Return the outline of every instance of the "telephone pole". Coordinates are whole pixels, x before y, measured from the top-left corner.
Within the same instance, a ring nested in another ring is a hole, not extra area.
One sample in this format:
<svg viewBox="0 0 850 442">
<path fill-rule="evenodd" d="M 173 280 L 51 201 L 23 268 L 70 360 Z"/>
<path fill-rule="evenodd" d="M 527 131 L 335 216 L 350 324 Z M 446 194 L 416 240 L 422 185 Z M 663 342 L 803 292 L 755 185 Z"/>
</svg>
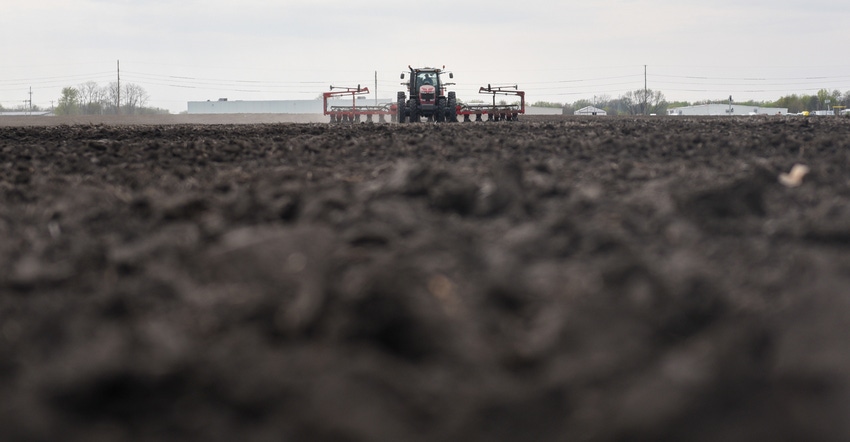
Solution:
<svg viewBox="0 0 850 442">
<path fill-rule="evenodd" d="M 644 65 L 644 114 L 648 114 L 648 97 L 647 78 L 647 65 Z"/>
<path fill-rule="evenodd" d="M 117 93 L 116 114 L 120 116 L 120 95 L 121 91 L 120 84 L 120 60 L 117 60 Z"/>
</svg>

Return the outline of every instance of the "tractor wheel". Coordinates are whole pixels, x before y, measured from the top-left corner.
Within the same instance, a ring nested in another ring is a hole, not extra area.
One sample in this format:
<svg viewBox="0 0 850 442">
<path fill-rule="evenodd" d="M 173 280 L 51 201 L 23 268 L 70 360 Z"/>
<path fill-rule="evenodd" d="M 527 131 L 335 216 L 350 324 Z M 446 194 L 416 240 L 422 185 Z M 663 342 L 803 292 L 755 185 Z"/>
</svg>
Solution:
<svg viewBox="0 0 850 442">
<path fill-rule="evenodd" d="M 457 107 L 456 92 L 452 91 L 448 93 L 446 121 L 451 122 L 458 122 L 457 113 Z"/>
<path fill-rule="evenodd" d="M 434 112 L 434 121 L 441 123 L 445 121 L 447 110 L 447 104 L 445 98 L 439 98 L 437 103 L 437 107 Z"/>
<path fill-rule="evenodd" d="M 418 108 L 418 104 L 415 100 L 410 100 L 410 107 L 407 112 L 409 117 L 409 122 L 414 123 L 420 121 L 420 116 Z"/>
<path fill-rule="evenodd" d="M 405 111 L 406 107 L 405 103 L 406 101 L 406 97 L 404 92 L 398 92 L 397 97 L 397 119 L 398 123 L 405 123 L 406 112 Z"/>
</svg>

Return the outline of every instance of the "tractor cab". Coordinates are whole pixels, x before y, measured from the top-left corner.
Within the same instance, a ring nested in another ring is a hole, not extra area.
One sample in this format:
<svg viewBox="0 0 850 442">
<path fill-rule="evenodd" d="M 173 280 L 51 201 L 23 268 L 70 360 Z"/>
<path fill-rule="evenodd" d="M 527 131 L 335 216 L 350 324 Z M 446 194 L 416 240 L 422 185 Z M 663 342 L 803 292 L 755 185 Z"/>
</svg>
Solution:
<svg viewBox="0 0 850 442">
<path fill-rule="evenodd" d="M 435 96 L 445 96 L 445 87 L 451 84 L 444 83 L 441 78 L 443 71 L 438 68 L 410 68 L 410 81 L 401 84 L 409 86 L 408 93 L 412 96 L 418 96 L 423 86 L 427 86 L 427 89 L 434 88 Z M 405 79 L 405 74 L 401 73 L 401 79 Z M 449 78 L 453 78 L 453 74 L 448 72 Z"/>
<path fill-rule="evenodd" d="M 425 71 L 425 72 L 417 72 L 411 95 L 418 95 L 420 107 L 424 110 L 430 110 L 435 106 L 438 95 L 441 95 L 439 76 L 438 72 L 433 72 Z"/>
<path fill-rule="evenodd" d="M 438 75 L 436 72 L 419 72 L 416 78 L 416 84 L 420 87 L 424 85 L 428 85 L 436 87 L 439 86 Z"/>
</svg>

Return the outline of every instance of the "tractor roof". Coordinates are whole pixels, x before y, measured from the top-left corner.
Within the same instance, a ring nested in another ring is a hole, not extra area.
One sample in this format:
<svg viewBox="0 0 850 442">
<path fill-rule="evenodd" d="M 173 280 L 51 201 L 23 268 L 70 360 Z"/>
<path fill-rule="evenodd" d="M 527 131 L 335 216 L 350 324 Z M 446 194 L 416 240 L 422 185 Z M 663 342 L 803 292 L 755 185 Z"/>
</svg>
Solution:
<svg viewBox="0 0 850 442">
<path fill-rule="evenodd" d="M 439 68 L 428 67 L 418 68 L 413 68 L 409 66 L 410 70 L 414 72 L 430 72 L 441 73 L 442 70 Z"/>
</svg>

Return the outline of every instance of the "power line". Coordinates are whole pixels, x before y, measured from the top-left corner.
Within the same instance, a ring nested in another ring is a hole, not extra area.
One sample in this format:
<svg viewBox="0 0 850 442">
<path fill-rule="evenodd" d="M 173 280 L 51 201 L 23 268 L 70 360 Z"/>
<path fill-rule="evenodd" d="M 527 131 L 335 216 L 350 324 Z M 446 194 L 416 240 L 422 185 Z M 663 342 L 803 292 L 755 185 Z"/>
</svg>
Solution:
<svg viewBox="0 0 850 442">
<path fill-rule="evenodd" d="M 13 90 L 18 89 L 14 86 L 42 86 L 46 87 L 55 86 L 66 86 L 78 83 L 84 81 L 102 80 L 110 77 L 112 73 L 106 73 L 100 72 L 98 73 L 69 76 L 45 77 L 26 79 L 16 79 L 0 80 L 0 90 Z"/>
</svg>

